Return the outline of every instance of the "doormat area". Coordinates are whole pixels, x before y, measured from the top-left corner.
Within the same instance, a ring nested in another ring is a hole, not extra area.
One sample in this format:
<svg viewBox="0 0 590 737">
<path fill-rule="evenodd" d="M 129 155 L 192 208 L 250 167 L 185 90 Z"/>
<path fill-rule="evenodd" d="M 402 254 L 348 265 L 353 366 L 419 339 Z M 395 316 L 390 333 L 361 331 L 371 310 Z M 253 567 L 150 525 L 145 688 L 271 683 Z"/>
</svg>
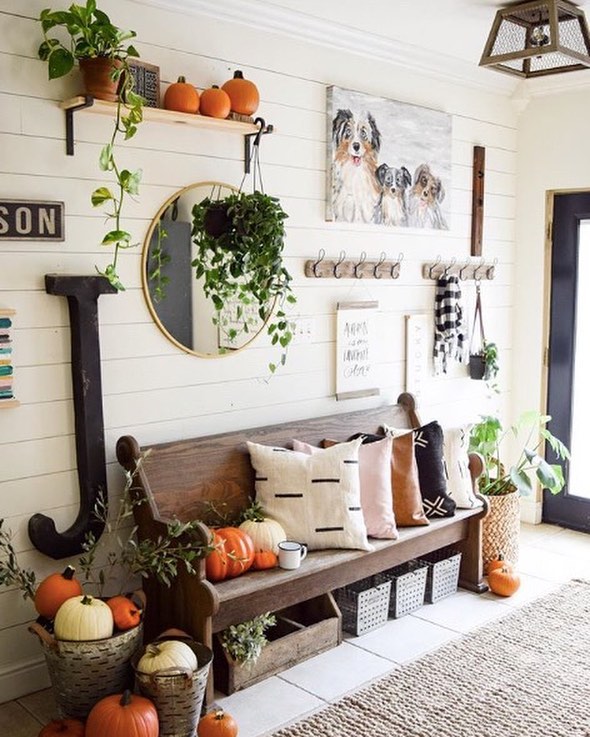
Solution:
<svg viewBox="0 0 590 737">
<path fill-rule="evenodd" d="M 546 737 L 590 737 L 590 581 L 573 580 L 548 596 L 398 669 L 383 679 L 323 709 L 312 716 L 274 733 L 274 737 Z"/>
</svg>

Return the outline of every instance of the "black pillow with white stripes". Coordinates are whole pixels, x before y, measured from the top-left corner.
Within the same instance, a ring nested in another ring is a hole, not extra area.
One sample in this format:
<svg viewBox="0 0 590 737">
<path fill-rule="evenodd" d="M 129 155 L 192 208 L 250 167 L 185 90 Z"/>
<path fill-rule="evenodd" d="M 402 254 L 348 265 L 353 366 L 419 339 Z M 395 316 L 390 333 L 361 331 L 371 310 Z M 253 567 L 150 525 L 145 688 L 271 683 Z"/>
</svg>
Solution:
<svg viewBox="0 0 590 737">
<path fill-rule="evenodd" d="M 447 481 L 444 458 L 444 434 L 441 426 L 438 422 L 434 421 L 414 430 L 415 453 L 418 470 L 419 482 L 425 514 L 428 518 L 448 517 L 455 516 L 456 504 L 447 492 Z"/>
</svg>

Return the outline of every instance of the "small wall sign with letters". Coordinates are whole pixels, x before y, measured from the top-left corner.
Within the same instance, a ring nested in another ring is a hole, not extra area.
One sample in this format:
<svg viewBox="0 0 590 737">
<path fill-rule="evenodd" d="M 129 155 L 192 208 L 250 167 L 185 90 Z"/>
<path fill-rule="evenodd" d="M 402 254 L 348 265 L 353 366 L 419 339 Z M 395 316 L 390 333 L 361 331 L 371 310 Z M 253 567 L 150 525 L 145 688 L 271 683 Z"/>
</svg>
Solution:
<svg viewBox="0 0 590 737">
<path fill-rule="evenodd" d="M 56 201 L 16 200 L 0 200 L 0 240 L 40 240 L 63 241 L 65 237 L 64 230 L 64 203 Z"/>
</svg>

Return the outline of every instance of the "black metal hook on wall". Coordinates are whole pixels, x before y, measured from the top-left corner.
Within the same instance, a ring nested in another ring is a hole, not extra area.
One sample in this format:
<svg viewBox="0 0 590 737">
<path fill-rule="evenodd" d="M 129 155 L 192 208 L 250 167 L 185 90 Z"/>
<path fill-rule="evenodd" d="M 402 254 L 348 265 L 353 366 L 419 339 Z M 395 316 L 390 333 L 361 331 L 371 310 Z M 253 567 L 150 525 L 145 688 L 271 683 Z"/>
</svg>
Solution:
<svg viewBox="0 0 590 737">
<path fill-rule="evenodd" d="M 392 279 L 397 279 L 400 274 L 401 264 L 404 259 L 404 254 L 400 252 L 397 262 L 393 263 L 391 266 L 390 274 Z"/>
<path fill-rule="evenodd" d="M 259 147 L 262 135 L 271 134 L 274 130 L 273 125 L 266 125 L 265 120 L 258 116 L 253 123 L 260 128 L 257 132 L 244 135 L 244 170 L 245 174 L 249 174 L 251 170 L 252 147 Z M 252 143 L 250 139 L 254 139 Z"/>
<path fill-rule="evenodd" d="M 325 257 L 325 249 L 321 248 L 320 249 L 318 253 L 318 258 L 313 265 L 312 270 L 313 268 L 313 273 L 316 278 L 320 278 L 321 275 L 317 272 L 317 267 L 321 264 Z"/>
<path fill-rule="evenodd" d="M 362 273 L 359 274 L 359 269 L 364 263 L 366 261 L 367 255 L 365 251 L 364 251 L 362 252 L 361 253 L 360 258 L 358 262 L 354 264 L 354 277 L 359 279 L 363 277 Z"/>
<path fill-rule="evenodd" d="M 373 271 L 373 275 L 375 279 L 381 279 L 382 275 L 379 273 L 379 269 L 386 260 L 386 254 L 383 250 L 380 254 L 379 261 L 375 265 Z"/>
<path fill-rule="evenodd" d="M 333 273 L 334 278 L 340 279 L 342 275 L 338 272 L 338 269 L 341 264 L 345 261 L 346 257 L 346 253 L 343 249 L 340 252 L 338 261 L 334 264 Z"/>
</svg>

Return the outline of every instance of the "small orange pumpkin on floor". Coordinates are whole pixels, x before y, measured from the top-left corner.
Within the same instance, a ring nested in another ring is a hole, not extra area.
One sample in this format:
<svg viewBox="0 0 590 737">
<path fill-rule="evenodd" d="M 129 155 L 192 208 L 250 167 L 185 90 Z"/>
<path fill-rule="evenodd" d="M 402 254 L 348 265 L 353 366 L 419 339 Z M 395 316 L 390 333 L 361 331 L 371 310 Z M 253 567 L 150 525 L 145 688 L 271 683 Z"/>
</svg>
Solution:
<svg viewBox="0 0 590 737">
<path fill-rule="evenodd" d="M 128 689 L 122 694 L 114 694 L 101 699 L 92 709 L 89 714 L 86 725 L 86 737 L 129 737 L 158 737 L 159 733 L 158 715 L 154 704 L 147 698 L 133 694 Z"/>
<path fill-rule="evenodd" d="M 237 737 L 238 733 L 238 726 L 234 718 L 229 714 L 221 709 L 217 709 L 211 711 L 199 720 L 197 731 L 198 737 Z"/>
<path fill-rule="evenodd" d="M 37 737 L 53 737 L 56 735 L 61 735 L 61 737 L 84 737 L 85 733 L 85 727 L 83 722 L 79 720 L 67 718 L 68 719 L 57 719 L 52 721 L 43 727 Z"/>
<path fill-rule="evenodd" d="M 177 82 L 170 85 L 165 92 L 164 101 L 164 109 L 193 114 L 199 112 L 199 94 L 195 87 L 187 82 L 184 76 L 179 76 Z"/>
<path fill-rule="evenodd" d="M 488 574 L 488 584 L 492 592 L 501 596 L 508 597 L 514 594 L 520 588 L 520 577 L 513 569 L 504 566 L 501 568 L 497 568 Z"/>
<path fill-rule="evenodd" d="M 508 568 L 508 569 L 513 571 L 514 567 L 512 563 L 504 559 L 504 556 L 502 552 L 499 552 L 497 559 L 494 559 L 487 562 L 486 567 L 486 571 L 488 574 L 492 571 L 504 567 Z"/>
</svg>

